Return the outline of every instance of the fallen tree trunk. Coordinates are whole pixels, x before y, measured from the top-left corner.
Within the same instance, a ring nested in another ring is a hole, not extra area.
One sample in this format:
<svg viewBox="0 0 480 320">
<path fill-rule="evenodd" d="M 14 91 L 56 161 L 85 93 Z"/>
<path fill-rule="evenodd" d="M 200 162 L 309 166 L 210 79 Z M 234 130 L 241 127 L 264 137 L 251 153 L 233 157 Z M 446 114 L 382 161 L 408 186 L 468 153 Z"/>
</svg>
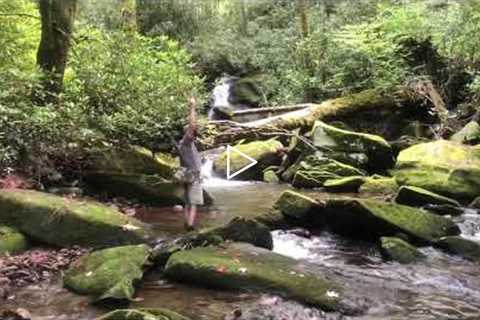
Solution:
<svg viewBox="0 0 480 320">
<path fill-rule="evenodd" d="M 340 116 L 380 108 L 393 108 L 397 107 L 408 99 L 407 95 L 402 93 L 395 97 L 382 95 L 378 90 L 366 90 L 359 93 L 325 101 L 319 104 L 307 104 L 306 108 L 277 116 L 263 119 L 246 123 L 244 125 L 250 127 L 274 127 L 283 129 L 310 128 L 317 119 L 328 120 Z"/>
<path fill-rule="evenodd" d="M 243 123 L 238 123 L 230 121 L 224 121 L 212 122 L 203 128 L 200 141 L 202 149 L 207 149 L 235 142 L 244 139 L 249 141 L 256 140 L 263 140 L 275 137 L 287 137 L 291 136 L 290 130 L 299 128 L 304 132 L 311 129 L 316 120 L 323 120 L 327 121 L 340 119 L 341 117 L 350 116 L 356 117 L 360 113 L 379 110 L 385 111 L 392 110 L 392 112 L 409 101 L 414 101 L 415 97 L 414 93 L 410 94 L 406 91 L 401 91 L 394 95 L 386 96 L 382 94 L 377 90 L 367 90 L 359 93 L 325 101 L 319 104 L 304 104 L 305 108 L 275 116 L 259 120 Z"/>
</svg>

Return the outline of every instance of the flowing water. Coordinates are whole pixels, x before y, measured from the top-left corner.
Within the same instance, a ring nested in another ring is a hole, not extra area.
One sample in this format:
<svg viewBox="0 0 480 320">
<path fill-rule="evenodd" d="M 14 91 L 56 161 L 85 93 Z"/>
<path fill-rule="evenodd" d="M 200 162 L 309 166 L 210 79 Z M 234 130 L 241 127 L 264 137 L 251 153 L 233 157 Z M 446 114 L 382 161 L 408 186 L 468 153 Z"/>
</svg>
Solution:
<svg viewBox="0 0 480 320">
<path fill-rule="evenodd" d="M 410 265 L 383 262 L 375 244 L 346 238 L 319 230 L 313 230 L 311 236 L 307 238 L 288 231 L 273 231 L 274 251 L 297 259 L 310 262 L 312 272 L 327 274 L 345 287 L 345 294 L 358 305 L 365 305 L 365 314 L 352 319 L 391 319 L 397 320 L 418 319 L 480 319 L 480 266 L 456 256 L 451 256 L 430 247 L 420 249 L 429 257 L 425 261 Z M 232 313 L 241 309 L 243 319 L 283 319 L 287 320 L 340 319 L 351 319 L 337 314 L 328 314 L 276 296 L 257 293 L 241 293 L 205 289 L 171 283 L 162 279 L 160 274 L 153 272 L 146 276 L 137 293 L 137 299 L 131 307 L 167 307 L 194 319 L 233 319 Z M 206 187 L 215 199 L 215 206 L 204 210 L 200 214 L 200 224 L 206 226 L 221 224 L 234 216 L 254 216 L 267 211 L 279 194 L 289 186 L 246 182 L 232 182 L 210 177 L 206 182 Z M 90 304 L 87 299 L 70 293 L 61 288 L 61 282 L 36 285 L 15 292 L 15 298 L 6 303 L 11 307 L 22 307 L 31 311 L 35 319 L 43 320 L 50 319 L 92 319 L 108 309 Z M 183 219 L 182 213 L 172 208 L 156 208 L 145 211 L 139 216 L 161 229 L 167 234 L 178 234 L 182 232 Z M 461 227 L 462 235 L 471 239 L 480 240 L 480 215 L 471 210 L 467 210 L 463 216 L 455 218 Z M 212 163 L 207 163 L 206 168 L 210 167 Z"/>
</svg>

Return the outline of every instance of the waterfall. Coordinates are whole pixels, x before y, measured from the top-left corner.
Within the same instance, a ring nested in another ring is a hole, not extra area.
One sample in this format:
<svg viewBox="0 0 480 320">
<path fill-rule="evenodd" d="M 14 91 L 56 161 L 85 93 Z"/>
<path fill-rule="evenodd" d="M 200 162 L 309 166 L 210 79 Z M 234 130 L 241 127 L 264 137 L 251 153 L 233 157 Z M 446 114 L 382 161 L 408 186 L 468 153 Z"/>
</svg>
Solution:
<svg viewBox="0 0 480 320">
<path fill-rule="evenodd" d="M 230 77 L 224 77 L 220 79 L 218 86 L 217 84 L 212 92 L 211 103 L 210 108 L 208 116 L 209 119 L 215 119 L 215 110 L 217 109 L 224 108 L 228 109 L 233 107 L 229 100 L 230 93 L 232 82 Z"/>
<path fill-rule="evenodd" d="M 202 166 L 201 170 L 201 174 L 203 178 L 202 184 L 206 187 L 231 187 L 249 185 L 255 183 L 250 181 L 242 181 L 228 180 L 224 178 L 217 176 L 213 170 L 213 166 L 215 159 L 223 149 L 221 147 L 220 149 L 207 151 L 204 154 L 205 160 Z"/>
</svg>

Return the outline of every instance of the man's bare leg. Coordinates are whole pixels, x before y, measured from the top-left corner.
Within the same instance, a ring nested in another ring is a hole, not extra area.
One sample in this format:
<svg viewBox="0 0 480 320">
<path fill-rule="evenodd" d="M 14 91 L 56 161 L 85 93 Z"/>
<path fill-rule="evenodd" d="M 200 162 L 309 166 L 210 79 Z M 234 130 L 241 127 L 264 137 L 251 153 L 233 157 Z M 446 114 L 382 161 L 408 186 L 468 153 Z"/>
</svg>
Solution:
<svg viewBox="0 0 480 320">
<path fill-rule="evenodd" d="M 195 223 L 197 212 L 197 207 L 196 205 L 192 205 L 190 206 L 189 207 L 189 211 L 188 218 L 187 222 L 189 226 L 193 227 Z"/>
</svg>

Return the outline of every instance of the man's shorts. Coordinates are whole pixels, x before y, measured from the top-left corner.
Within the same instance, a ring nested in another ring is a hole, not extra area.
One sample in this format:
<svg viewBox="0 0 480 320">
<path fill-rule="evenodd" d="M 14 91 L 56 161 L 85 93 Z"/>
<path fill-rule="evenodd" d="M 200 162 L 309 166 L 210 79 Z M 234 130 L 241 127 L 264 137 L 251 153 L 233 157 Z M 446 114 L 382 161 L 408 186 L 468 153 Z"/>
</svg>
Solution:
<svg viewBox="0 0 480 320">
<path fill-rule="evenodd" d="M 203 189 L 201 184 L 200 181 L 195 181 L 190 184 L 187 184 L 185 190 L 185 201 L 187 205 L 200 205 L 198 206 L 204 205 Z"/>
</svg>

